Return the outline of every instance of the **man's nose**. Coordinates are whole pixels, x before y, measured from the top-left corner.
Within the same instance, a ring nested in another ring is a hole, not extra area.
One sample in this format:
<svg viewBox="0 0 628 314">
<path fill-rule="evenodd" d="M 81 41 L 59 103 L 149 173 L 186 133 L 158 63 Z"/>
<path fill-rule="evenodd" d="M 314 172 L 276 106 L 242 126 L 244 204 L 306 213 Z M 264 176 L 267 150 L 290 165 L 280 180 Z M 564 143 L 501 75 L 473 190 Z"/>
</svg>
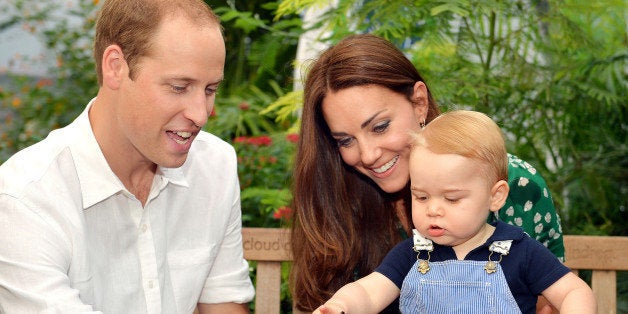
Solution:
<svg viewBox="0 0 628 314">
<path fill-rule="evenodd" d="M 185 117 L 193 122 L 197 126 L 202 128 L 205 124 L 212 109 L 214 104 L 213 99 L 209 97 L 203 92 L 198 95 L 194 95 L 194 96 L 189 103 L 185 111 Z"/>
</svg>

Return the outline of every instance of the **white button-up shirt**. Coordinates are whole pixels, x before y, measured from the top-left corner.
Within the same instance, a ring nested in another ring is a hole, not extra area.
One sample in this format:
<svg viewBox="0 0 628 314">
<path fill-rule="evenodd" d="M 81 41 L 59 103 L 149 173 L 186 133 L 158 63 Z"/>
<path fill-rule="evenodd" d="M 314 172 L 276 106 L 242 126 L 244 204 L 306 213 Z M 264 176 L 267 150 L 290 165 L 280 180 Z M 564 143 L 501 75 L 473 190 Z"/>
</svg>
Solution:
<svg viewBox="0 0 628 314">
<path fill-rule="evenodd" d="M 240 199 L 235 152 L 231 146 L 209 133 L 201 132 L 195 140 L 184 165 L 177 169 L 158 168 L 145 207 L 130 193 L 110 169 L 94 137 L 88 118 L 89 106 L 70 126 L 52 132 L 45 140 L 18 153 L 0 167 L 0 312 L 12 313 L 33 312 L 67 313 L 71 312 L 100 311 L 107 313 L 191 313 L 197 303 L 250 302 L 254 293 L 242 251 Z"/>
</svg>

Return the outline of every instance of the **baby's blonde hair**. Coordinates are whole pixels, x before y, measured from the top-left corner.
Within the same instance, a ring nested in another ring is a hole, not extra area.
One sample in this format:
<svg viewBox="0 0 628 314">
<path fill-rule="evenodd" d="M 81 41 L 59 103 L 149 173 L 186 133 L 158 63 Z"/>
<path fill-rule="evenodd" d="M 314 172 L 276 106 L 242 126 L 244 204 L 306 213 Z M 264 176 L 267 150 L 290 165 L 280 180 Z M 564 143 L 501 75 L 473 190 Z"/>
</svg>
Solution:
<svg viewBox="0 0 628 314">
<path fill-rule="evenodd" d="M 497 124 L 485 114 L 479 112 L 463 110 L 456 110 L 441 114 L 424 128 L 413 136 L 414 138 L 412 145 L 414 151 L 414 147 L 424 147 L 437 154 L 454 154 L 481 161 L 485 166 L 487 178 L 495 182 L 508 179 L 508 159 L 503 135 L 501 130 Z"/>
</svg>

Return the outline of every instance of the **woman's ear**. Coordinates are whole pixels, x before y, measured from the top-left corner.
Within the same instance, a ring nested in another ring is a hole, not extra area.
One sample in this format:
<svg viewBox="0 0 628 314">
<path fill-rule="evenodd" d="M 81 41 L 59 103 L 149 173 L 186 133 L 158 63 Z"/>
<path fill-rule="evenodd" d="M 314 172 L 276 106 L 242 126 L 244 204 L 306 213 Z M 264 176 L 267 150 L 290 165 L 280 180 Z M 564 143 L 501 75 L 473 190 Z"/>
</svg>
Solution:
<svg viewBox="0 0 628 314">
<path fill-rule="evenodd" d="M 426 123 L 427 114 L 429 106 L 429 102 L 427 88 L 424 82 L 418 80 L 414 85 L 413 90 L 412 101 L 414 109 L 415 116 L 417 120 L 421 123 L 421 122 Z"/>
<path fill-rule="evenodd" d="M 492 186 L 491 192 L 490 211 L 495 212 L 502 208 L 506 201 L 508 196 L 509 190 L 509 185 L 505 180 L 501 180 L 496 183 Z"/>
<path fill-rule="evenodd" d="M 110 45 L 105 50 L 102 57 L 102 64 L 101 62 L 103 77 L 103 85 L 104 85 L 111 89 L 118 89 L 124 77 L 128 77 L 128 67 L 121 48 L 117 45 Z"/>
</svg>

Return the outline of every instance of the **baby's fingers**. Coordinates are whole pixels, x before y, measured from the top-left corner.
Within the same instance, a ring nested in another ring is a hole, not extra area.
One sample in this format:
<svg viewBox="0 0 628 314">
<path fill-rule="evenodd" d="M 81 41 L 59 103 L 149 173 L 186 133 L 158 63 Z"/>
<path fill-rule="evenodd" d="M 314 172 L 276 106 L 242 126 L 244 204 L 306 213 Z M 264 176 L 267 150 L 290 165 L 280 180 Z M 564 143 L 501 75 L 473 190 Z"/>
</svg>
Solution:
<svg viewBox="0 0 628 314">
<path fill-rule="evenodd" d="M 312 313 L 315 314 L 345 314 L 345 313 L 341 308 L 337 308 L 333 306 L 321 305 L 317 310 Z"/>
</svg>

